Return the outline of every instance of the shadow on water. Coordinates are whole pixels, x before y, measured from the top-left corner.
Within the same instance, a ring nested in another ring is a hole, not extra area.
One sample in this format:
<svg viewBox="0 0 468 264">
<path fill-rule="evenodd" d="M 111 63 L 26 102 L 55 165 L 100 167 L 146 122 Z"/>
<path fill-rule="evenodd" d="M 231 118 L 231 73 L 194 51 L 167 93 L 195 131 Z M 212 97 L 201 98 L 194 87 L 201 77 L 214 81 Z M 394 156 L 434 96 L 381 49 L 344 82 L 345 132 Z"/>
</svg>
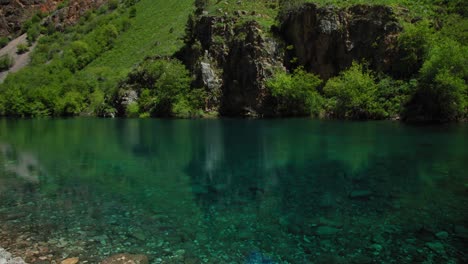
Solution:
<svg viewBox="0 0 468 264">
<path fill-rule="evenodd" d="M 10 236 L 25 236 L 45 243 L 60 255 L 78 254 L 92 263 L 114 252 L 146 253 L 156 263 L 180 263 L 182 258 L 187 264 L 208 260 L 214 263 L 358 263 L 376 262 L 381 263 L 444 262 L 468 260 L 464 251 L 468 232 L 466 224 L 468 153 L 467 143 L 468 127 L 462 124 L 439 127 L 415 127 L 393 122 L 358 122 L 318 121 L 303 119 L 268 120 L 128 120 L 69 119 L 65 120 L 0 120 L 0 223 Z M 6 246 L 15 247 L 14 241 Z"/>
</svg>

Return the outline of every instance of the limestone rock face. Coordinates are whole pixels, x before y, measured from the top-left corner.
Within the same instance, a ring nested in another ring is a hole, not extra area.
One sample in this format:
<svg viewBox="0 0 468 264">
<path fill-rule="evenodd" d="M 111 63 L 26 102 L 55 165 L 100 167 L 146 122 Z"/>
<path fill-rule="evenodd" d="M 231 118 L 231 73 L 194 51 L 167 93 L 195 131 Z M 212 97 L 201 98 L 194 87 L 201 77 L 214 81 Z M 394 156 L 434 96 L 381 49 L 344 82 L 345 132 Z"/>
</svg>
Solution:
<svg viewBox="0 0 468 264">
<path fill-rule="evenodd" d="M 241 36 L 234 39 L 230 44 L 230 50 L 223 68 L 223 79 L 224 81 L 221 111 L 224 115 L 229 115 L 237 116 L 241 115 L 248 116 L 264 116 L 270 114 L 268 101 L 269 97 L 269 93 L 265 85 L 265 80 L 273 74 L 273 69 L 282 67 L 280 57 L 276 56 L 276 43 L 272 40 L 265 38 L 262 34 L 260 27 L 257 22 L 252 21 L 247 23 L 241 28 L 237 30 L 236 35 Z"/>
<path fill-rule="evenodd" d="M 314 4 L 310 3 L 290 12 L 281 18 L 280 33 L 290 48 L 285 61 L 291 66 L 290 61 L 294 59 L 300 65 L 313 72 L 319 74 L 321 78 L 326 79 L 336 75 L 341 71 L 350 66 L 353 60 L 359 61 L 364 60 L 368 62 L 373 69 L 378 71 L 389 72 L 396 59 L 397 50 L 397 36 L 402 29 L 390 7 L 375 5 L 357 5 L 349 8 L 323 7 L 318 7 Z"/>
<path fill-rule="evenodd" d="M 148 264 L 148 260 L 147 256 L 143 255 L 120 254 L 119 254 L 110 257 L 102 261 L 101 264 Z"/>
<path fill-rule="evenodd" d="M 279 43 L 271 38 L 265 37 L 259 24 L 255 21 L 240 22 L 238 17 L 202 16 L 188 23 L 190 30 L 186 40 L 186 45 L 176 55 L 188 68 L 195 76 L 194 87 L 205 87 L 209 95 L 206 107 L 206 111 L 215 110 L 226 116 L 264 116 L 270 114 L 268 100 L 269 94 L 265 87 L 265 81 L 273 72 L 274 68 L 283 68 L 281 51 Z"/>
<path fill-rule="evenodd" d="M 180 58 L 196 78 L 192 86 L 206 88 L 209 95 L 205 111 L 215 110 L 226 116 L 274 116 L 275 102 L 264 82 L 277 70 L 292 69 L 301 65 L 308 71 L 318 74 L 322 79 L 327 80 L 350 66 L 353 61 L 367 61 L 373 70 L 389 73 L 398 58 L 397 41 L 401 28 L 391 8 L 377 5 L 358 5 L 347 8 L 323 7 L 308 3 L 279 17 L 280 26 L 268 33 L 255 21 L 241 21 L 241 10 L 234 15 L 214 16 L 203 14 L 189 19 L 184 47 L 175 55 Z"/>
</svg>

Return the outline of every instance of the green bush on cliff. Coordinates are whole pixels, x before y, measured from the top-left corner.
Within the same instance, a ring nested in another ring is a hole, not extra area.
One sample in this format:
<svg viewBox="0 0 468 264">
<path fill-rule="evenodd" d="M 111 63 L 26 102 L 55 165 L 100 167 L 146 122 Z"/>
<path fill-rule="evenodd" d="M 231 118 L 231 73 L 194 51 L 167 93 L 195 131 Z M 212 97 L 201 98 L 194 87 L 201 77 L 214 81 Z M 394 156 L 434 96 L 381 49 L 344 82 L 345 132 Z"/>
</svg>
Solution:
<svg viewBox="0 0 468 264">
<path fill-rule="evenodd" d="M 430 50 L 428 58 L 424 63 L 420 73 L 420 84 L 406 110 L 406 117 L 409 119 L 439 121 L 448 121 L 466 118 L 468 110 L 468 87 L 467 83 L 468 77 L 468 47 L 460 45 L 458 42 L 447 39 L 442 39 Z"/>
<path fill-rule="evenodd" d="M 405 24 L 403 32 L 399 36 L 398 40 L 399 60 L 394 71 L 401 77 L 407 78 L 414 74 L 417 74 L 427 56 L 431 45 L 433 41 L 435 32 L 431 26 L 428 20 L 423 20 L 414 24 L 409 23 Z"/>
<path fill-rule="evenodd" d="M 364 68 L 363 65 L 354 62 L 349 69 L 341 72 L 339 76 L 328 80 L 324 88 L 324 93 L 329 98 L 328 110 L 332 116 L 339 118 L 350 119 L 380 119 L 386 117 L 386 113 L 383 108 L 378 102 L 378 86 L 372 73 Z"/>
<path fill-rule="evenodd" d="M 11 56 L 7 55 L 2 55 L 4 56 L 0 56 L 0 72 L 8 70 L 8 69 L 14 65 L 14 60 Z"/>
<path fill-rule="evenodd" d="M 190 85 L 192 80 L 188 71 L 183 64 L 179 61 L 171 59 L 158 59 L 154 60 L 147 60 L 143 63 L 133 72 L 129 76 L 130 85 L 135 89 L 139 96 L 138 104 L 126 108 L 126 115 L 134 117 L 140 115 L 146 116 L 148 115 L 157 117 L 162 116 L 190 117 L 196 115 L 203 106 L 204 96 L 204 91 L 201 89 L 191 89 Z"/>
<path fill-rule="evenodd" d="M 323 109 L 323 99 L 318 92 L 317 89 L 322 82 L 318 76 L 307 72 L 302 68 L 298 68 L 291 74 L 284 72 L 277 72 L 272 78 L 267 81 L 267 86 L 270 90 L 272 95 L 276 100 L 276 112 L 281 115 L 311 115 L 318 116 Z"/>
<path fill-rule="evenodd" d="M 0 37 L 0 48 L 2 48 L 6 46 L 9 42 L 9 39 L 6 37 Z"/>
</svg>

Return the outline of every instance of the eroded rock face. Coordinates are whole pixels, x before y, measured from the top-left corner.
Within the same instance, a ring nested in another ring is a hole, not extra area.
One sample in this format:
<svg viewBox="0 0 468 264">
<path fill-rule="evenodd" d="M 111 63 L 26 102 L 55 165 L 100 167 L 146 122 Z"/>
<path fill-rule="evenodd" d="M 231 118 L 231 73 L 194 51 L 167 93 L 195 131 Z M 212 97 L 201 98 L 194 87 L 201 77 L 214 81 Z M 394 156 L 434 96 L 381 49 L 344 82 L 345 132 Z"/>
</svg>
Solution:
<svg viewBox="0 0 468 264">
<path fill-rule="evenodd" d="M 16 35 L 21 29 L 23 23 L 38 11 L 47 12 L 54 10 L 60 2 L 64 0 L 0 0 L 0 37 L 12 35 Z"/>
<path fill-rule="evenodd" d="M 263 36 L 260 27 L 257 22 L 252 21 L 247 23 L 236 31 L 236 38 L 231 42 L 230 51 L 223 69 L 223 76 L 224 84 L 221 110 L 224 115 L 242 116 L 265 116 L 271 114 L 268 102 L 270 94 L 265 85 L 265 80 L 273 74 L 274 69 L 282 67 L 281 60 L 277 53 L 278 47 L 277 43 Z"/>
<path fill-rule="evenodd" d="M 89 10 L 97 8 L 107 2 L 107 0 L 71 0 L 67 6 L 56 11 L 49 17 L 46 23 L 53 23 L 57 30 L 61 30 L 66 26 L 74 25 L 82 16 L 86 14 Z"/>
<path fill-rule="evenodd" d="M 378 6 L 358 5 L 345 9 L 333 7 L 318 7 L 314 4 L 309 3 L 281 18 L 280 33 L 290 48 L 286 61 L 287 66 L 292 66 L 290 62 L 293 59 L 308 70 L 319 74 L 321 78 L 326 79 L 336 75 L 341 71 L 350 66 L 353 60 L 366 60 L 375 71 L 389 72 L 396 59 L 397 38 L 401 28 L 391 8 L 384 6 Z"/>
<path fill-rule="evenodd" d="M 5 36 L 13 36 L 18 34 L 21 30 L 23 23 L 38 12 L 48 13 L 55 10 L 63 0 L 0 0 L 0 37 Z M 83 16 L 88 10 L 96 8 L 107 2 L 107 0 L 71 0 L 67 6 L 55 11 L 47 21 L 46 23 L 53 23 L 60 29 L 66 26 L 75 24 L 81 16 Z"/>
<path fill-rule="evenodd" d="M 280 46 L 275 40 L 266 37 L 261 30 L 261 26 L 255 21 L 240 23 L 236 17 L 230 17 L 202 16 L 193 23 L 185 46 L 177 55 L 195 76 L 194 86 L 207 88 L 209 96 L 206 107 L 208 111 L 215 110 L 226 116 L 263 116 L 270 115 L 268 100 L 269 94 L 265 87 L 265 79 L 272 75 L 274 68 L 282 68 L 282 56 Z"/>
</svg>

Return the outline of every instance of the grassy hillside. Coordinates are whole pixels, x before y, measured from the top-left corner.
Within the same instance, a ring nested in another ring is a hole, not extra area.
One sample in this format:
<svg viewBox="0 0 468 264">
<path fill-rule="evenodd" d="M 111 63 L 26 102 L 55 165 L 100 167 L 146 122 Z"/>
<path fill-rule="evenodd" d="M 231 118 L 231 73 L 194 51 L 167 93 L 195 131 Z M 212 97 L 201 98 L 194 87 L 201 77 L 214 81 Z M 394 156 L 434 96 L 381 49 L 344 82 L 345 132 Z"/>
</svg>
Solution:
<svg viewBox="0 0 468 264">
<path fill-rule="evenodd" d="M 193 0 L 176 0 L 172 1 L 150 0 L 143 0 L 135 5 L 137 15 L 132 22 L 131 29 L 121 34 L 116 40 L 112 49 L 104 53 L 87 66 L 82 72 L 83 75 L 89 75 L 106 68 L 110 70 L 106 71 L 106 76 L 113 80 L 112 84 L 118 79 L 126 75 L 132 68 L 136 64 L 140 62 L 148 55 L 171 55 L 181 47 L 184 30 L 187 19 L 193 8 Z"/>
<path fill-rule="evenodd" d="M 33 53 L 30 66 L 15 74 L 11 74 L 0 87 L 0 113 L 9 116 L 54 116 L 73 115 L 112 111 L 105 103 L 119 81 L 139 62 L 146 56 L 163 55 L 170 55 L 181 47 L 184 29 L 188 16 L 193 11 L 193 1 L 189 0 L 164 1 L 160 0 L 141 0 L 139 1 L 123 1 L 117 6 L 106 5 L 83 16 L 78 25 L 68 28 L 63 32 L 56 32 L 52 28 L 42 27 L 41 31 L 45 35 L 39 39 L 37 47 Z"/>
</svg>

